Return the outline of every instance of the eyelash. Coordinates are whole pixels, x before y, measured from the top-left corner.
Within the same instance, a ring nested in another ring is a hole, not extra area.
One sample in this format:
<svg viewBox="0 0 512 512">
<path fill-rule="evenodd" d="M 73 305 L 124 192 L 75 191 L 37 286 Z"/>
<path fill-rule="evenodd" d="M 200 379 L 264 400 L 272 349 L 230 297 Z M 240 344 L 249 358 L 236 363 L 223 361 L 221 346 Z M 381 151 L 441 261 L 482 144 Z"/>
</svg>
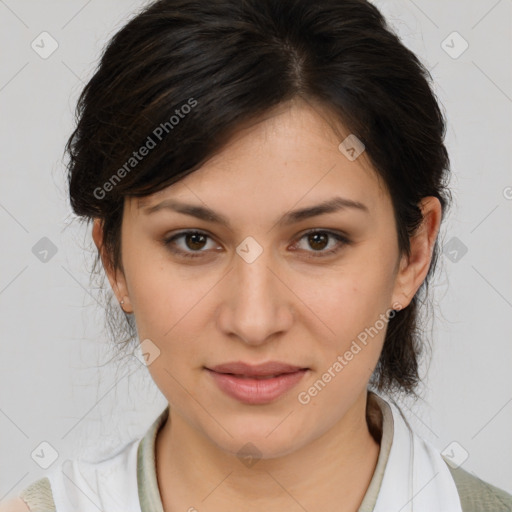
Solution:
<svg viewBox="0 0 512 512">
<path fill-rule="evenodd" d="M 339 243 L 335 248 L 327 251 L 311 251 L 318 254 L 308 256 L 308 258 L 320 258 L 329 256 L 337 253 L 345 246 L 351 243 L 348 238 L 338 233 L 326 230 L 317 229 L 309 231 L 303 234 L 298 240 L 299 241 L 306 237 L 317 233 L 326 234 L 336 239 Z M 188 231 L 184 231 L 163 239 L 163 244 L 172 252 L 179 255 L 179 256 L 191 259 L 202 257 L 203 253 L 208 252 L 202 250 L 190 252 L 180 250 L 172 247 L 173 242 L 178 239 L 187 235 L 191 235 L 196 234 L 205 236 L 211 239 L 211 237 L 206 233 L 195 230 L 190 230 Z"/>
</svg>

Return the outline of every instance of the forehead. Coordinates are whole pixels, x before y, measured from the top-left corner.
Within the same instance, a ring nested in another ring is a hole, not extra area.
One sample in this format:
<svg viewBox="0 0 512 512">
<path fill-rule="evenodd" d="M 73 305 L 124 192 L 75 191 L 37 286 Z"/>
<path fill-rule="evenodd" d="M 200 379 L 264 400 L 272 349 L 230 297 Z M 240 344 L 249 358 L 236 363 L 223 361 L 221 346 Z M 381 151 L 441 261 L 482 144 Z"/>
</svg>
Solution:
<svg viewBox="0 0 512 512">
<path fill-rule="evenodd" d="M 158 192 L 142 198 L 137 198 L 132 208 L 141 213 L 167 199 L 181 199 L 196 204 L 211 205 L 243 218 L 242 210 L 260 216 L 263 210 L 277 212 L 286 209 L 320 203 L 336 195 L 366 205 L 372 214 L 383 203 L 389 202 L 387 191 L 372 166 L 364 151 L 354 160 L 348 158 L 346 152 L 340 151 L 340 143 L 351 134 L 342 124 L 334 120 L 325 109 L 303 102 L 291 102 L 277 108 L 256 121 L 241 126 L 222 149 L 195 171 L 178 182 Z"/>
</svg>

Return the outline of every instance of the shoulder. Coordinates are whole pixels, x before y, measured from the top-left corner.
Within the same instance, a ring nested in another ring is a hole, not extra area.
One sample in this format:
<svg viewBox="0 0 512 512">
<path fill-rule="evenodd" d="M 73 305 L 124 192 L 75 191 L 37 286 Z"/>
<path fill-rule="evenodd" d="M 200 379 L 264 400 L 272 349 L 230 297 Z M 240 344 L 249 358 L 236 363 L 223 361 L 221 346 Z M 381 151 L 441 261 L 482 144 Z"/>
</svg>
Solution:
<svg viewBox="0 0 512 512">
<path fill-rule="evenodd" d="M 54 512 L 58 509 L 65 509 L 72 505 L 76 510 L 104 510 L 117 506 L 122 502 L 120 510 L 137 510 L 129 507 L 131 503 L 138 502 L 137 469 L 137 455 L 140 439 L 135 439 L 127 443 L 122 444 L 114 450 L 110 450 L 108 454 L 92 454 L 86 457 L 81 456 L 71 459 L 66 459 L 52 469 L 42 478 L 33 482 L 19 493 L 18 497 L 2 505 L 0 512 Z"/>
<path fill-rule="evenodd" d="M 55 505 L 53 499 L 51 487 L 48 478 L 44 477 L 31 483 L 31 484 L 20 492 L 18 496 L 5 503 L 0 504 L 0 512 L 28 512 L 32 511 L 43 512 L 55 512 Z"/>
<path fill-rule="evenodd" d="M 30 510 L 26 503 L 19 497 L 15 497 L 5 502 L 0 503 L 0 512 L 30 512 Z"/>
<path fill-rule="evenodd" d="M 455 482 L 459 495 L 463 512 L 480 512 L 485 510 L 487 512 L 504 512 L 508 511 L 512 512 L 512 495 L 494 486 L 461 468 L 454 469 L 447 463 L 449 469 Z"/>
</svg>

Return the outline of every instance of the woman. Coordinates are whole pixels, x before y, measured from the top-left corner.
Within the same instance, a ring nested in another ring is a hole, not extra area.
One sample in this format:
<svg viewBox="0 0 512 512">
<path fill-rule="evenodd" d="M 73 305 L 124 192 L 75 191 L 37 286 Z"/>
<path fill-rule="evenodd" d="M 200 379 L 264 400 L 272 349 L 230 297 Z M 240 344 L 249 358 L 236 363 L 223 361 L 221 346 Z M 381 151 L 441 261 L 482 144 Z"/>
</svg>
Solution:
<svg viewBox="0 0 512 512">
<path fill-rule="evenodd" d="M 92 234 L 107 277 L 130 326 L 136 330 L 145 364 L 169 404 L 143 437 L 123 446 L 108 459 L 67 461 L 24 490 L 6 510 L 125 511 L 321 510 L 326 511 L 487 511 L 512 509 L 512 496 L 451 465 L 428 443 L 414 433 L 394 402 L 376 393 L 414 394 L 418 379 L 418 361 L 424 340 L 418 338 L 418 309 L 438 256 L 437 235 L 450 199 L 446 184 L 450 162 L 443 141 L 446 126 L 422 65 L 388 28 L 378 9 L 364 0 L 224 0 L 220 1 L 162 0 L 149 6 L 114 36 L 78 104 L 78 125 L 68 143 L 70 199 L 75 214 L 93 221 Z"/>
</svg>

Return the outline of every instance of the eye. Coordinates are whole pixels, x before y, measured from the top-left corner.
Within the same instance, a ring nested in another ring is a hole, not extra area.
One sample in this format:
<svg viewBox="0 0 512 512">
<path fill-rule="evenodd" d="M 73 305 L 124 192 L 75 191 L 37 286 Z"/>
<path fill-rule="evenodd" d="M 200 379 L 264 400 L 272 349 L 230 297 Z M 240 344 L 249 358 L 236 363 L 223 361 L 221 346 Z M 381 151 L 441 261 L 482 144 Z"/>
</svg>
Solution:
<svg viewBox="0 0 512 512">
<path fill-rule="evenodd" d="M 200 257 L 207 251 L 200 249 L 204 249 L 207 239 L 211 239 L 211 237 L 205 233 L 198 231 L 185 231 L 167 238 L 163 240 L 164 245 L 170 249 L 174 253 L 187 258 L 195 258 Z M 180 248 L 176 248 L 176 241 L 183 238 L 184 244 Z M 192 251 L 191 253 L 188 249 Z"/>
<path fill-rule="evenodd" d="M 202 257 L 204 253 L 210 252 L 211 249 L 215 250 L 215 245 L 208 250 L 208 240 L 213 240 L 210 236 L 203 232 L 195 230 L 190 230 L 178 233 L 164 239 L 163 244 L 172 252 L 180 257 L 191 258 L 195 258 Z M 323 230 L 312 230 L 302 235 L 299 239 L 299 241 L 306 239 L 307 243 L 313 250 L 303 249 L 307 252 L 312 253 L 309 257 L 313 258 L 330 256 L 341 250 L 344 246 L 350 244 L 349 238 L 339 233 Z M 324 249 L 329 246 L 329 239 L 334 240 L 334 242 L 329 250 Z M 297 243 L 293 247 L 294 251 L 299 244 Z M 182 245 L 177 243 L 178 239 L 182 241 Z"/>
<path fill-rule="evenodd" d="M 315 250 L 311 251 L 305 248 L 307 252 L 313 253 L 309 257 L 325 257 L 337 253 L 346 245 L 350 244 L 349 238 L 339 233 L 323 230 L 314 230 L 306 233 L 299 239 L 299 241 L 305 239 L 308 245 Z M 329 238 L 335 241 L 329 250 L 323 250 L 327 247 L 329 247 Z M 297 243 L 294 247 L 297 247 Z"/>
</svg>

